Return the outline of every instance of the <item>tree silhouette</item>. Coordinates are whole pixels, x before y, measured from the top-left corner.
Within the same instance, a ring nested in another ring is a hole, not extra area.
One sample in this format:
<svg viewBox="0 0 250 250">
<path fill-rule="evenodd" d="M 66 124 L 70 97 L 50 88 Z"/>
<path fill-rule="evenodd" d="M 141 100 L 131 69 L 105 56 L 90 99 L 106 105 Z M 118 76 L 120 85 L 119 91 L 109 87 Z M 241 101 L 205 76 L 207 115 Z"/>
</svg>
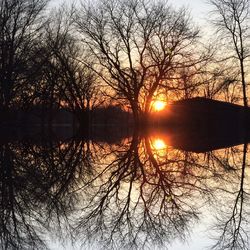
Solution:
<svg viewBox="0 0 250 250">
<path fill-rule="evenodd" d="M 175 77 L 176 70 L 180 68 L 189 68 L 202 61 L 205 57 L 195 54 L 193 49 L 197 44 L 198 30 L 193 26 L 185 9 L 175 10 L 164 2 L 158 1 L 153 3 L 148 1 L 132 1 L 115 0 L 111 1 L 101 1 L 94 5 L 86 5 L 82 4 L 82 8 L 77 13 L 75 17 L 75 22 L 83 41 L 90 49 L 97 61 L 98 66 L 94 69 L 99 75 L 115 92 L 121 98 L 129 102 L 134 115 L 134 119 L 136 123 L 140 122 L 143 112 L 147 113 L 150 111 L 152 99 L 160 87 L 168 88 L 172 89 L 171 82 Z"/>
<path fill-rule="evenodd" d="M 44 0 L 39 1 L 37 0 L 19 0 L 15 1 L 3 0 L 0 4 L 0 104 L 3 109 L 7 109 L 12 106 L 14 101 L 19 98 L 22 91 L 22 87 L 29 83 L 30 77 L 34 77 L 38 69 L 31 63 L 36 56 L 37 51 L 36 50 L 37 44 L 41 33 L 40 31 L 45 22 L 42 17 L 43 14 L 48 1 Z"/>
<path fill-rule="evenodd" d="M 216 18 L 214 22 L 218 30 L 221 35 L 223 40 L 229 39 L 226 42 L 230 41 L 230 46 L 233 50 L 233 55 L 228 59 L 236 58 L 239 64 L 240 73 L 243 95 L 243 102 L 245 107 L 249 106 L 248 105 L 247 100 L 247 85 L 245 77 L 246 71 L 246 66 L 245 68 L 246 61 L 249 55 L 247 48 L 247 41 L 249 34 L 248 28 L 249 10 L 250 4 L 249 0 L 241 0 L 237 1 L 233 0 L 226 1 L 220 0 L 210 0 L 209 2 L 212 4 L 215 10 Z"/>
<path fill-rule="evenodd" d="M 91 106 L 96 100 L 91 101 L 96 94 L 97 90 L 96 86 L 94 86 L 95 82 L 95 73 L 85 66 L 80 61 L 79 57 L 86 62 L 89 61 L 88 57 L 89 57 L 79 45 L 76 39 L 70 30 L 72 29 L 71 25 L 70 12 L 63 9 L 58 10 L 56 13 L 56 20 L 52 19 L 50 23 L 46 28 L 46 45 L 50 55 L 48 59 L 47 64 L 44 70 L 44 75 L 46 83 L 46 89 L 54 88 L 54 91 L 49 90 L 49 93 L 54 93 L 55 99 L 60 106 L 65 107 L 76 116 L 81 126 L 87 127 L 89 122 L 89 113 Z M 54 98 L 49 97 L 50 101 Z"/>
</svg>

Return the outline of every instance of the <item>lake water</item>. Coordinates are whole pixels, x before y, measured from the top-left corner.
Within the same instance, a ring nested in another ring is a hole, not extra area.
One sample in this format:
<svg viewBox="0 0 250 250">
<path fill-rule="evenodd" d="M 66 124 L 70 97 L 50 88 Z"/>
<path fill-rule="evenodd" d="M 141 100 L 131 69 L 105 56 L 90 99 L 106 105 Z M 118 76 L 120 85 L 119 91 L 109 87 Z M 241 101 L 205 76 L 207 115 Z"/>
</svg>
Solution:
<svg viewBox="0 0 250 250">
<path fill-rule="evenodd" d="M 250 249 L 248 238 L 250 227 L 249 152 L 246 139 L 224 136 L 216 139 L 211 135 L 204 137 L 195 133 L 175 132 L 170 130 L 152 131 L 145 134 L 128 132 L 126 136 L 122 133 L 108 134 L 104 131 L 94 136 L 80 136 L 71 138 L 54 137 L 50 140 L 44 136 L 31 136 L 27 138 L 7 138 L 0 145 L 0 240 L 2 249 L 85 249 L 166 249 L 175 250 L 188 249 L 193 250 L 212 249 Z"/>
</svg>

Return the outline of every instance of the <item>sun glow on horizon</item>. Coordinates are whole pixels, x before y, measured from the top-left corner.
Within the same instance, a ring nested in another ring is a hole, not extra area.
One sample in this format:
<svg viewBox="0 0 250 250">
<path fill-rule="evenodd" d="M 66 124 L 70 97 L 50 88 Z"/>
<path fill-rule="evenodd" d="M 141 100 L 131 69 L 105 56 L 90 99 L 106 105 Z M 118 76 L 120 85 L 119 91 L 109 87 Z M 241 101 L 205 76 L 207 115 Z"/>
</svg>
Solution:
<svg viewBox="0 0 250 250">
<path fill-rule="evenodd" d="M 163 110 L 166 106 L 167 105 L 165 101 L 157 100 L 156 100 L 152 102 L 152 106 L 154 111 L 159 111 Z"/>
<path fill-rule="evenodd" d="M 163 150 L 167 148 L 167 146 L 165 142 L 161 139 L 157 138 L 158 139 L 154 139 L 152 142 L 152 145 L 153 149 L 158 150 Z"/>
</svg>

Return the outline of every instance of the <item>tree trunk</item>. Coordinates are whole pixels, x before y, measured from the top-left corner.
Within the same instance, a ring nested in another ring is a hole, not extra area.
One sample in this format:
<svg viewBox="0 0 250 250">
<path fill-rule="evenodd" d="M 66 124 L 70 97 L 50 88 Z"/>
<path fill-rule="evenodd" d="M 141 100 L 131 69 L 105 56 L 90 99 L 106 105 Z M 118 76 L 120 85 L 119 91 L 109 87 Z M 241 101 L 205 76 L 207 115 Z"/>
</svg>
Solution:
<svg viewBox="0 0 250 250">
<path fill-rule="evenodd" d="M 82 134 L 84 131 L 84 135 L 86 133 L 89 133 L 90 122 L 89 119 L 89 111 L 87 110 L 76 110 L 74 113 L 76 117 L 79 124 L 79 130 Z"/>
<path fill-rule="evenodd" d="M 140 127 L 141 125 L 141 114 L 140 109 L 138 103 L 138 101 L 132 101 L 131 104 L 132 111 L 133 113 L 134 123 L 135 127 Z"/>
<path fill-rule="evenodd" d="M 248 107 L 247 94 L 246 86 L 245 77 L 244 67 L 243 60 L 240 60 L 240 67 L 241 73 L 242 83 L 243 95 L 243 99 L 244 107 Z"/>
</svg>

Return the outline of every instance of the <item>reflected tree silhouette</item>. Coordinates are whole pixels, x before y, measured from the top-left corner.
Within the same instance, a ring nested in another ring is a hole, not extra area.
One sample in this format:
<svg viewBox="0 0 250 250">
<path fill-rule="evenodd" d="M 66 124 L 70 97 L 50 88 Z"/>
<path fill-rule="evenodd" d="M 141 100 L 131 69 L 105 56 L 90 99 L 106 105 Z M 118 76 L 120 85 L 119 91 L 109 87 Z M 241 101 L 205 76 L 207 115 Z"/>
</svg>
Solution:
<svg viewBox="0 0 250 250">
<path fill-rule="evenodd" d="M 94 174 L 93 178 L 89 180 L 83 188 L 83 197 L 87 198 L 81 211 L 82 214 L 76 225 L 76 234 L 83 242 L 95 240 L 105 245 L 105 249 L 127 248 L 132 249 L 144 249 L 153 245 L 164 246 L 177 238 L 184 240 L 188 235 L 192 226 L 199 217 L 199 208 L 207 202 L 211 202 L 216 187 L 211 184 L 220 181 L 227 181 L 228 177 L 225 173 L 225 167 L 221 159 L 221 165 L 206 165 L 212 162 L 210 152 L 210 160 L 205 153 L 204 158 L 200 159 L 201 155 L 189 152 L 184 152 L 179 150 L 167 149 L 165 153 L 160 153 L 152 147 L 151 138 L 135 135 L 129 144 L 118 150 L 113 151 L 114 156 L 109 158 L 108 164 Z"/>
<path fill-rule="evenodd" d="M 0 179 L 1 194 L 0 213 L 1 222 L 0 241 L 3 249 L 47 249 L 44 233 L 50 231 L 59 235 L 66 231 L 65 228 L 70 230 L 69 216 L 73 213 L 76 202 L 78 201 L 74 189 L 82 180 L 82 174 L 86 175 L 91 174 L 91 167 L 89 159 L 89 153 L 85 141 L 72 141 L 66 144 L 64 143 L 57 144 L 53 143 L 48 143 L 39 145 L 29 144 L 21 144 L 17 143 L 0 145 L 0 166 L 1 170 Z"/>
<path fill-rule="evenodd" d="M 226 206 L 223 206 L 217 218 L 218 222 L 215 228 L 217 229 L 218 235 L 217 241 L 213 248 L 214 249 L 249 249 L 250 242 L 249 241 L 249 234 L 250 230 L 249 225 L 248 227 L 249 222 L 248 218 L 250 213 L 249 206 L 249 188 L 246 184 L 246 177 L 247 157 L 247 151 L 248 145 L 246 142 L 243 147 L 243 151 L 242 154 L 243 156 L 241 169 L 239 169 L 239 176 L 236 184 L 238 184 L 235 190 L 232 191 L 229 189 L 224 190 L 224 193 L 230 194 L 224 197 L 228 200 L 226 200 Z"/>
<path fill-rule="evenodd" d="M 32 213 L 32 208 L 34 204 L 30 200 L 26 193 L 21 191 L 24 188 L 22 180 L 22 176 L 16 175 L 17 171 L 13 165 L 13 153 L 8 145 L 4 145 L 6 146 L 1 146 L 1 208 L 0 212 L 1 220 L 1 246 L 5 249 L 21 249 L 19 248 L 28 249 L 29 247 L 33 248 L 37 246 L 42 249 L 45 248 L 44 242 L 41 239 L 31 222 L 36 216 L 37 218 L 37 213 Z M 19 190 L 21 195 L 16 195 Z"/>
<path fill-rule="evenodd" d="M 249 209 L 248 197 L 249 193 L 245 182 L 247 162 L 247 144 L 245 143 L 243 151 L 236 147 L 203 153 L 195 153 L 175 149 L 164 143 L 164 139 L 156 146 L 155 137 L 136 133 L 132 137 L 115 144 L 111 144 L 78 138 L 64 142 L 53 142 L 49 141 L 35 142 L 13 142 L 0 145 L 0 218 L 1 222 L 0 233 L 0 244 L 3 249 L 47 249 L 47 235 L 52 234 L 62 240 L 66 239 L 84 244 L 97 242 L 102 247 L 106 249 L 145 249 L 157 246 L 166 248 L 177 239 L 185 241 L 200 218 L 202 207 L 209 205 L 216 208 L 218 222 L 215 226 L 217 239 L 213 249 L 247 249 L 249 245 L 247 237 L 247 229 Z"/>
</svg>

